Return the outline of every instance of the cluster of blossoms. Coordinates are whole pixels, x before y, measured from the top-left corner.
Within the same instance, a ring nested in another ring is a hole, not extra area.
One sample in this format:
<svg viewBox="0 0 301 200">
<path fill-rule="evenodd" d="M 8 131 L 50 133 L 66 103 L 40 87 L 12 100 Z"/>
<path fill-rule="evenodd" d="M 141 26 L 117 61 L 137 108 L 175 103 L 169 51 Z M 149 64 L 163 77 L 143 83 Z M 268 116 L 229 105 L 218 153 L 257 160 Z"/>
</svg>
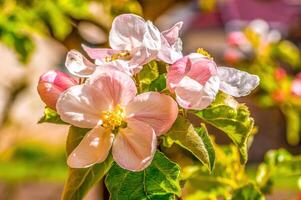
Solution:
<svg viewBox="0 0 301 200">
<path fill-rule="evenodd" d="M 77 127 L 91 129 L 69 156 L 67 162 L 71 168 L 84 168 L 104 161 L 112 148 L 113 158 L 118 165 L 128 170 L 135 171 L 140 171 L 146 168 L 151 162 L 157 147 L 157 137 L 167 132 L 176 120 L 179 112 L 178 105 L 184 109 L 199 110 L 206 108 L 214 101 L 219 90 L 236 97 L 244 96 L 250 93 L 259 83 L 259 77 L 232 68 L 218 67 L 212 59 L 199 53 L 192 53 L 186 56 L 182 55 L 182 43 L 179 37 L 179 32 L 182 26 L 182 22 L 177 23 L 168 30 L 161 32 L 150 21 L 146 21 L 140 17 L 132 14 L 123 14 L 114 19 L 109 36 L 110 48 L 91 48 L 86 46 L 82 47 L 95 63 L 91 62 L 77 51 L 71 50 L 67 55 L 65 66 L 71 74 L 85 81 L 78 81 L 74 78 L 59 71 L 51 71 L 41 76 L 38 86 L 40 96 L 47 106 L 57 111 L 63 121 Z M 135 79 L 143 66 L 153 60 L 160 60 L 167 64 L 166 82 L 169 90 L 169 94 L 150 91 L 138 94 Z"/>
<path fill-rule="evenodd" d="M 279 42 L 281 38 L 280 32 L 274 29 L 270 28 L 269 24 L 263 20 L 258 19 L 250 22 L 247 27 L 245 27 L 244 31 L 234 31 L 229 33 L 227 39 L 227 43 L 228 47 L 224 54 L 224 58 L 228 63 L 235 64 L 238 62 L 252 60 L 256 54 L 263 54 L 270 45 Z"/>
</svg>

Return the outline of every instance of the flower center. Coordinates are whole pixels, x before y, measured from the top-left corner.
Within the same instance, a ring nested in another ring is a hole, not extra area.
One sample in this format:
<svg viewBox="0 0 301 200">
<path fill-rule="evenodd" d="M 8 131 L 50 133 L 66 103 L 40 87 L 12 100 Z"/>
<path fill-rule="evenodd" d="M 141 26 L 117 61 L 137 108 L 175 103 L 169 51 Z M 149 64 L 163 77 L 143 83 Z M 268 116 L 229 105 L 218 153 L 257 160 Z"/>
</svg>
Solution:
<svg viewBox="0 0 301 200">
<path fill-rule="evenodd" d="M 122 126 L 124 123 L 125 114 L 123 109 L 122 109 L 120 105 L 117 105 L 113 110 L 105 111 L 102 112 L 100 119 L 103 121 L 102 126 L 105 128 L 109 128 L 112 130 L 113 130 L 118 127 Z"/>
<path fill-rule="evenodd" d="M 110 56 L 105 57 L 105 61 L 108 62 L 110 62 L 118 59 L 127 60 L 131 59 L 131 56 L 129 51 L 125 50 L 121 50 L 119 53 L 115 54 L 114 54 Z"/>
</svg>

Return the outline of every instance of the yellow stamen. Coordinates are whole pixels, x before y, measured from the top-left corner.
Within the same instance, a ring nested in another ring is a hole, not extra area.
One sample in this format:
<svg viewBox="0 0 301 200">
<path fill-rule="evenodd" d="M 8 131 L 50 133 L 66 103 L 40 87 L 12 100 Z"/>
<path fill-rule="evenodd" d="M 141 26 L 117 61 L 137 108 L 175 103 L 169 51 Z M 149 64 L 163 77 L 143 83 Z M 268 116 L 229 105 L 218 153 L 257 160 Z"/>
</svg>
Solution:
<svg viewBox="0 0 301 200">
<path fill-rule="evenodd" d="M 201 54 L 207 57 L 212 60 L 213 60 L 213 58 L 207 51 L 202 48 L 198 48 L 197 51 L 197 53 Z"/>
<path fill-rule="evenodd" d="M 105 128 L 110 128 L 112 130 L 123 125 L 123 121 L 125 117 L 125 115 L 124 110 L 120 107 L 122 106 L 118 105 L 112 110 L 107 111 L 103 111 L 100 118 L 103 122 L 102 126 Z"/>
<path fill-rule="evenodd" d="M 119 59 L 125 60 L 129 60 L 131 58 L 130 56 L 130 52 L 125 50 L 123 51 L 118 52 L 120 53 L 114 54 L 110 56 L 105 57 L 105 61 L 108 62 L 109 62 Z"/>
</svg>

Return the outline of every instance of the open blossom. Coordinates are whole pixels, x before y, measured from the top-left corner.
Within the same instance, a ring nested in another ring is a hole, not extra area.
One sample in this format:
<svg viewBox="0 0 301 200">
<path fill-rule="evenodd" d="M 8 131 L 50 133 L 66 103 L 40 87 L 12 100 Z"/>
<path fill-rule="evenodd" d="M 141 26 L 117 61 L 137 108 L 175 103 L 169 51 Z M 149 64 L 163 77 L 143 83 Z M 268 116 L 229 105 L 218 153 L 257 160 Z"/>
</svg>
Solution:
<svg viewBox="0 0 301 200">
<path fill-rule="evenodd" d="M 204 55 L 197 53 L 193 53 L 180 59 L 169 67 L 167 75 L 167 83 L 170 90 L 176 94 L 176 99 L 180 106 L 187 109 L 201 110 L 209 106 L 215 99 L 217 93 L 220 90 L 232 96 L 238 97 L 248 95 L 259 83 L 259 77 L 236 69 L 225 67 L 217 67 L 214 61 Z"/>
<path fill-rule="evenodd" d="M 70 87 L 75 85 L 78 84 L 76 80 L 70 76 L 64 73 L 57 70 L 51 70 L 44 74 L 40 76 L 40 77 L 37 88 L 40 97 L 45 104 L 49 107 L 55 110 L 56 108 L 57 99 L 59 98 L 60 94 Z"/>
<path fill-rule="evenodd" d="M 155 92 L 149 92 L 137 95 L 136 87 L 133 80 L 127 75 L 117 70 L 113 70 L 108 66 L 95 72 L 83 85 L 78 85 L 70 88 L 61 95 L 57 104 L 57 111 L 62 120 L 78 127 L 91 129 L 85 136 L 77 147 L 73 150 L 68 159 L 68 165 L 73 168 L 81 168 L 88 167 L 94 164 L 103 162 L 107 157 L 111 148 L 113 157 L 117 164 L 126 169 L 133 171 L 140 171 L 147 167 L 151 162 L 156 150 L 156 136 L 163 134 L 171 127 L 177 116 L 178 110 L 176 102 L 169 96 Z"/>
<path fill-rule="evenodd" d="M 143 65 L 155 59 L 158 59 L 170 64 L 182 57 L 182 43 L 179 37 L 179 31 L 182 26 L 182 22 L 179 22 L 169 29 L 160 33 L 157 27 L 153 25 L 151 21 L 146 21 L 139 16 L 132 14 L 122 14 L 115 18 L 112 24 L 112 27 L 109 34 L 109 42 L 112 49 L 108 48 L 91 48 L 83 45 L 83 48 L 91 58 L 95 60 L 95 64 L 100 65 L 104 63 L 112 62 L 112 65 L 116 65 L 121 71 L 131 75 L 137 73 L 141 70 Z M 79 68 L 70 67 L 70 65 L 76 66 L 71 62 L 66 62 L 67 68 L 74 74 L 78 76 L 86 76 L 86 73 L 80 73 L 83 71 L 91 71 L 91 63 L 81 62 L 85 59 L 82 55 L 77 57 L 77 61 L 72 59 L 74 62 L 81 63 Z M 73 55 L 69 53 L 66 60 L 71 60 L 68 57 Z M 88 70 L 84 70 L 85 64 Z M 95 69 L 96 65 L 93 66 Z"/>
</svg>

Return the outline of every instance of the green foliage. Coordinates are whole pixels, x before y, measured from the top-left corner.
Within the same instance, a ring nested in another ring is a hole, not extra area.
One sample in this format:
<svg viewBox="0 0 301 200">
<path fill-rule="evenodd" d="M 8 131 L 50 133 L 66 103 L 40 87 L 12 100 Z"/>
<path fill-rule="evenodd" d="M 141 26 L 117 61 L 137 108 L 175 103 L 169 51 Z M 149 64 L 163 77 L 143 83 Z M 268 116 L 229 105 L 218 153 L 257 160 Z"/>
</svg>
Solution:
<svg viewBox="0 0 301 200">
<path fill-rule="evenodd" d="M 84 196 L 94 184 L 98 183 L 106 174 L 112 166 L 113 161 L 110 155 L 105 161 L 99 164 L 96 164 L 90 167 L 86 168 L 79 169 L 69 168 L 68 177 L 64 189 L 62 197 L 63 200 L 78 200 L 83 199 Z M 84 129 L 71 126 L 69 130 L 67 141 L 67 154 L 68 156 L 79 143 L 87 132 L 90 130 L 88 129 Z"/>
<path fill-rule="evenodd" d="M 269 192 L 269 191 L 276 180 L 280 178 L 284 179 L 290 177 L 301 177 L 301 156 L 295 156 L 291 155 L 288 151 L 283 149 L 278 149 L 280 150 L 272 150 L 267 153 L 265 157 L 264 161 L 259 167 L 256 176 L 256 181 L 257 183 L 264 192 Z"/>
<path fill-rule="evenodd" d="M 200 117 L 204 121 L 210 124 L 223 131 L 233 142 L 239 149 L 241 156 L 241 162 L 246 164 L 247 158 L 247 142 L 252 132 L 254 122 L 249 113 L 248 108 L 244 105 L 237 102 L 231 97 L 223 93 L 219 93 L 215 101 L 207 108 L 203 110 L 196 112 L 196 116 Z"/>
<path fill-rule="evenodd" d="M 244 172 L 244 166 L 240 164 L 240 157 L 238 152 L 234 145 L 226 146 L 222 147 L 218 145 L 215 145 L 216 155 L 216 161 L 214 169 L 209 175 L 205 166 L 193 165 L 189 165 L 183 168 L 183 177 L 185 177 L 186 183 L 184 189 L 186 192 L 184 198 L 186 200 L 219 199 L 221 197 L 228 199 L 230 198 L 232 191 L 244 184 L 248 181 Z"/>
<path fill-rule="evenodd" d="M 261 192 L 258 190 L 254 184 L 248 183 L 250 184 L 248 184 L 237 189 L 233 192 L 232 200 L 263 200 L 265 199 Z"/>
<path fill-rule="evenodd" d="M 56 111 L 51 109 L 52 108 L 46 107 L 45 106 L 44 112 L 44 116 L 37 122 L 40 123 L 46 123 L 63 124 L 68 124 L 66 123 L 60 119 L 60 117 Z"/>
<path fill-rule="evenodd" d="M 26 142 L 22 141 L 22 143 L 13 144 L 12 148 L 5 152 L 1 152 L 0 157 L 0 180 L 3 182 L 13 183 L 17 183 L 21 181 L 35 181 L 39 180 L 56 181 L 64 181 L 67 174 L 67 170 L 65 164 L 65 156 L 64 149 L 57 146 L 53 146 L 48 144 L 43 144 L 36 142 Z"/>
<path fill-rule="evenodd" d="M 205 165 L 211 172 L 213 168 L 215 161 L 215 153 L 211 140 L 209 136 L 206 128 L 204 124 L 202 124 L 200 128 L 195 129 L 191 123 L 183 117 L 179 115 L 173 126 L 166 135 L 167 138 L 168 136 L 171 140 L 189 151 Z"/>
<path fill-rule="evenodd" d="M 166 88 L 166 74 L 160 74 L 158 77 L 158 78 L 151 82 L 150 87 L 149 86 L 150 91 L 155 91 L 160 92 Z"/>
<path fill-rule="evenodd" d="M 149 91 L 150 89 L 151 83 L 159 77 L 159 75 L 158 66 L 156 61 L 152 61 L 143 66 L 143 69 L 139 72 L 138 77 L 139 81 L 139 85 L 142 91 L 142 92 Z"/>
<path fill-rule="evenodd" d="M 33 38 L 34 34 L 53 35 L 56 39 L 63 40 L 71 31 L 73 27 L 71 18 L 89 19 L 88 2 L 84 0 L 65 0 L 61 1 L 57 0 L 47 0 L 39 1 L 35 0 L 19 1 L 3 0 L 0 6 L 2 11 L 0 15 L 0 40 L 7 45 L 14 49 L 22 62 L 27 62 L 31 53 L 34 49 L 34 43 Z"/>
<path fill-rule="evenodd" d="M 142 14 L 142 9 L 139 3 L 135 0 L 104 0 L 100 1 L 80 0 L 4 0 L 0 2 L 1 13 L 0 16 L 0 40 L 9 47 L 15 50 L 21 62 L 27 62 L 29 59 L 31 54 L 35 48 L 34 40 L 34 36 L 38 34 L 53 37 L 58 40 L 62 41 L 69 35 L 76 25 L 76 20 L 87 20 L 92 21 L 105 29 L 109 28 L 112 18 L 117 15 L 127 12 Z M 103 10 L 100 16 L 91 12 L 91 3 L 93 7 L 97 6 Z"/>
<path fill-rule="evenodd" d="M 175 195 L 180 196 L 181 190 L 179 180 L 180 169 L 178 165 L 172 162 L 160 152 L 156 152 L 153 160 L 151 165 L 143 171 L 139 172 L 131 172 L 121 168 L 116 164 L 113 165 L 108 174 L 105 182 L 108 189 L 111 195 L 111 200 L 115 200 L 119 199 L 126 200 L 144 200 L 149 199 L 158 200 L 156 199 L 165 200 L 173 200 Z"/>
</svg>

